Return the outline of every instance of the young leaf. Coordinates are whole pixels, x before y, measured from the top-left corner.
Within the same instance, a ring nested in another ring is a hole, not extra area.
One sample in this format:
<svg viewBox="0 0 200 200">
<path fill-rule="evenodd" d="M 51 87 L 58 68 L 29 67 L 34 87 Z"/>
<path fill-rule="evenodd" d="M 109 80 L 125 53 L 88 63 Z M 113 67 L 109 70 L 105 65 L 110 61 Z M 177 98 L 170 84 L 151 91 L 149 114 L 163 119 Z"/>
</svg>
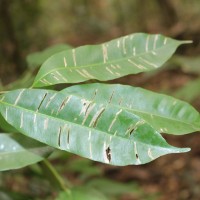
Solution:
<svg viewBox="0 0 200 200">
<path fill-rule="evenodd" d="M 141 33 L 134 34 L 123 37 L 98 45 L 89 45 L 58 53 L 52 56 L 44 63 L 35 79 L 33 86 L 36 87 L 40 87 L 62 83 L 74 83 L 81 82 L 92 79 L 95 79 L 103 81 L 115 79 L 130 74 L 136 74 L 136 73 L 148 71 L 156 69 L 169 59 L 179 45 L 189 42 L 187 41 L 179 41 L 160 35 L 152 35 Z"/>
<path fill-rule="evenodd" d="M 64 44 L 58 44 L 60 45 L 55 45 L 48 48 L 40 52 L 37 52 L 29 54 L 26 59 L 28 63 L 29 68 L 31 68 L 31 69 L 41 65 L 51 56 L 56 53 L 66 50 L 71 49 L 72 47 L 68 45 Z"/>
<path fill-rule="evenodd" d="M 47 90 L 22 89 L 9 92 L 3 95 L 0 101 L 0 112 L 7 122 L 24 134 L 37 140 L 59 149 L 65 150 L 94 160 L 115 165 L 143 164 L 151 161 L 165 154 L 185 152 L 189 150 L 187 147 L 182 149 L 171 146 L 163 139 L 161 135 L 142 119 L 134 114 L 121 107 L 117 107 L 110 104 L 105 104 L 97 102 L 88 101 L 87 99 L 63 92 L 58 92 Z"/>
<path fill-rule="evenodd" d="M 188 133 L 200 130 L 200 113 L 187 103 L 166 95 L 156 93 L 140 88 L 122 85 L 116 84 L 111 85 L 105 84 L 96 84 L 88 84 L 73 86 L 65 89 L 61 92 L 72 94 L 84 98 L 88 101 L 92 101 L 97 103 L 101 103 L 105 106 L 111 104 L 116 107 L 121 108 L 127 111 L 131 112 L 140 117 L 150 124 L 153 127 L 160 132 L 179 135 Z"/>
<path fill-rule="evenodd" d="M 20 168 L 36 163 L 44 159 L 52 150 L 51 148 L 41 143 L 24 136 L 20 134 L 6 134 L 0 133 L 0 171 L 1 171 Z"/>
</svg>

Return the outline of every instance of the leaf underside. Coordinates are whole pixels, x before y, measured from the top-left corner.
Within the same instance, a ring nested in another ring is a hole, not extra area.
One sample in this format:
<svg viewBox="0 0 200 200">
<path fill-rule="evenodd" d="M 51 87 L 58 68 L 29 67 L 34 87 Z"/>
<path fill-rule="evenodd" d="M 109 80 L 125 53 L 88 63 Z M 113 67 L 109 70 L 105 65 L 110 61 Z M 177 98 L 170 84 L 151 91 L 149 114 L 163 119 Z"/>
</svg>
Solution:
<svg viewBox="0 0 200 200">
<path fill-rule="evenodd" d="M 160 132 L 178 135 L 186 134 L 200 130 L 200 117 L 199 112 L 187 103 L 166 95 L 161 94 L 152 92 L 138 87 L 134 87 L 117 84 L 110 85 L 108 84 L 103 84 L 96 83 L 92 84 L 77 85 L 67 88 L 61 92 L 72 94 L 84 98 L 88 101 L 91 101 L 107 105 L 108 103 L 119 108 L 122 108 L 127 111 L 131 112 L 140 117 L 150 124 L 154 128 Z"/>
<path fill-rule="evenodd" d="M 189 150 L 188 148 L 177 148 L 170 145 L 164 140 L 160 134 L 141 118 L 133 113 L 128 111 L 122 107 L 121 108 L 114 106 L 108 102 L 107 104 L 96 102 L 91 102 L 81 97 L 63 92 L 59 92 L 48 90 L 26 89 L 22 89 L 9 92 L 1 96 L 0 105 L 0 112 L 7 122 L 24 134 L 41 142 L 59 149 L 65 150 L 96 161 L 120 166 L 133 164 L 137 165 L 149 162 L 165 154 L 185 152 Z"/>
<path fill-rule="evenodd" d="M 52 150 L 52 148 L 32 139 L 26 137 L 20 134 L 8 134 L 0 133 L 0 171 L 8 170 L 12 169 L 16 169 L 24 167 L 28 165 L 36 163 L 44 159 Z"/>
<path fill-rule="evenodd" d="M 178 41 L 158 34 L 154 35 L 140 33 L 136 33 L 113 40 L 99 45 L 89 45 L 76 48 L 71 50 L 63 51 L 52 56 L 44 62 L 37 75 L 34 82 L 33 87 L 40 87 L 62 83 L 77 83 L 92 79 L 103 81 L 115 79 L 130 74 L 136 74 L 142 72 L 153 70 L 158 68 L 170 58 L 178 46 L 189 41 Z"/>
</svg>

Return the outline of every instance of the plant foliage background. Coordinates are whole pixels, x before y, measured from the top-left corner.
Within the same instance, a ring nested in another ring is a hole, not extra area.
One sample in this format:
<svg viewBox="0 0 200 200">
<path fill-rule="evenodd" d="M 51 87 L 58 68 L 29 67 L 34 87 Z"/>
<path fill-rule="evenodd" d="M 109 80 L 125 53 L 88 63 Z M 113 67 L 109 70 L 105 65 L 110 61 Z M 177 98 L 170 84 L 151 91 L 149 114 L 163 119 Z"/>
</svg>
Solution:
<svg viewBox="0 0 200 200">
<path fill-rule="evenodd" d="M 50 52 L 44 50 L 47 46 L 57 45 L 57 51 L 66 49 L 71 47 L 58 44 L 64 43 L 75 47 L 87 44 L 95 44 L 104 42 L 114 38 L 135 32 L 160 33 L 181 40 L 193 40 L 193 44 L 180 46 L 176 55 L 161 69 L 150 73 L 127 76 L 110 82 L 143 87 L 151 90 L 167 94 L 188 101 L 200 112 L 200 76 L 199 56 L 200 50 L 199 43 L 200 23 L 199 25 L 200 5 L 199 0 L 185 1 L 177 0 L 161 1 L 157 0 L 147 1 L 141 5 L 141 1 L 137 0 L 119 1 L 115 0 L 103 1 L 76 0 L 62 1 L 32 0 L 13 1 L 9 0 L 1 0 L 0 5 L 0 66 L 1 90 L 6 90 L 29 86 L 33 83 L 33 76 Z M 115 199 L 194 199 L 198 199 L 200 195 L 199 190 L 200 177 L 199 168 L 200 161 L 199 154 L 199 133 L 177 137 L 169 135 L 164 135 L 170 144 L 181 147 L 188 146 L 192 148 L 191 153 L 165 156 L 147 165 L 141 166 L 113 167 L 94 162 L 69 154 L 58 152 L 52 156 L 51 160 L 64 178 L 68 179 L 75 185 L 86 185 L 85 191 L 92 192 L 97 199 L 104 199 L 100 192 Z M 48 180 L 40 170 L 36 164 L 28 168 L 0 173 L 0 199 L 55 199 L 58 195 L 56 188 L 49 184 Z M 35 54 L 26 56 L 37 51 L 44 52 L 40 59 L 34 59 Z M 75 192 L 76 198 L 82 198 L 82 189 L 77 188 Z M 12 141 L 14 135 L 0 135 L 4 139 Z M 22 157 L 28 153 L 23 151 L 23 147 L 13 143 L 14 147 L 22 150 Z M 49 152 L 45 152 L 34 159 L 38 160 Z M 60 194 L 58 199 L 66 199 L 65 194 Z M 42 149 L 43 147 L 39 142 L 38 146 Z M 1 129 L 5 128 L 2 122 Z M 85 199 L 89 198 L 86 193 Z M 24 144 L 28 144 L 28 140 Z"/>
</svg>

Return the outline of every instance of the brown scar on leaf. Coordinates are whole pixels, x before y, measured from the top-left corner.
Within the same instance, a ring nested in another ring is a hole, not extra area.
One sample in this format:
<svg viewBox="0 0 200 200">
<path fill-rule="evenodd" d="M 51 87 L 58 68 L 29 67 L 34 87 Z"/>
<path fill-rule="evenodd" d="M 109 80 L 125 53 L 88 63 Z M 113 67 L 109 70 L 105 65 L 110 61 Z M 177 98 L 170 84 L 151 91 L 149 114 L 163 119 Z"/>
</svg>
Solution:
<svg viewBox="0 0 200 200">
<path fill-rule="evenodd" d="M 67 143 L 69 146 L 70 138 L 70 129 L 68 127 L 67 134 Z"/>
<path fill-rule="evenodd" d="M 68 96 L 65 100 L 63 100 L 58 110 L 58 113 L 64 108 L 69 98 Z"/>
<path fill-rule="evenodd" d="M 61 143 L 61 139 L 62 127 L 59 127 L 58 138 L 58 145 L 60 148 Z"/>
<path fill-rule="evenodd" d="M 43 98 L 40 103 L 37 109 L 38 112 L 40 108 L 46 97 L 48 93 L 45 93 L 45 96 L 44 94 Z"/>
<path fill-rule="evenodd" d="M 111 161 L 111 150 L 109 146 L 106 150 L 106 155 L 109 162 Z"/>
<path fill-rule="evenodd" d="M 108 103 L 110 104 L 114 95 L 115 92 L 114 89 L 109 99 L 109 102 Z"/>
</svg>

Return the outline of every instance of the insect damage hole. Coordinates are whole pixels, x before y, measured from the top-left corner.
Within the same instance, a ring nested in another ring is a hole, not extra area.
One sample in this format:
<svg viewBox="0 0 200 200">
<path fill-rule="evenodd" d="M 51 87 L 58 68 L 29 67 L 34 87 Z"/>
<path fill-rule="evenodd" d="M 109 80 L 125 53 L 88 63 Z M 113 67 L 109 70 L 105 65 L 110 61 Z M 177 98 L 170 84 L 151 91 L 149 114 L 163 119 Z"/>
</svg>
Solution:
<svg viewBox="0 0 200 200">
<path fill-rule="evenodd" d="M 106 156 L 110 164 L 111 158 L 111 151 L 110 147 L 107 147 L 106 152 Z"/>
</svg>

